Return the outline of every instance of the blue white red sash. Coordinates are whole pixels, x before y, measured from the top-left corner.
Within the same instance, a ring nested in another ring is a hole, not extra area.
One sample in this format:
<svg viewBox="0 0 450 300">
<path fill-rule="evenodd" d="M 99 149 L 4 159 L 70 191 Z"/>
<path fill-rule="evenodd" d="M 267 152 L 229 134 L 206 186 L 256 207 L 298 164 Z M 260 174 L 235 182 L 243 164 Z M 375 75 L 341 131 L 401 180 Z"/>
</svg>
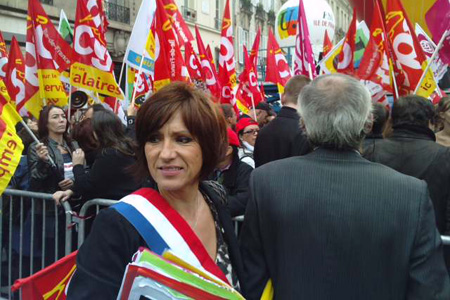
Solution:
<svg viewBox="0 0 450 300">
<path fill-rule="evenodd" d="M 117 211 L 127 219 L 136 229 L 145 241 L 150 249 L 161 256 L 165 250 L 169 249 L 176 255 L 195 267 L 208 271 L 223 281 L 229 284 L 228 280 L 224 274 L 211 258 L 200 240 L 190 226 L 176 210 L 172 208 L 164 198 L 155 190 L 148 188 L 143 188 L 123 198 L 119 202 L 111 207 Z"/>
</svg>

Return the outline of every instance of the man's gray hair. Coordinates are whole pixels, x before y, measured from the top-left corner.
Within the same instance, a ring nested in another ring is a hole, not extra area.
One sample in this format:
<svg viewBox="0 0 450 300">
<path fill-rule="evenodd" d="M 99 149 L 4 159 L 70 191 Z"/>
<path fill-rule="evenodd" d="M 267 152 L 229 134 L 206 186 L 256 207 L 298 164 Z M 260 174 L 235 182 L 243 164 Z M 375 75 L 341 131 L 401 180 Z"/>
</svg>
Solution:
<svg viewBox="0 0 450 300">
<path fill-rule="evenodd" d="M 370 93 L 361 82 L 349 76 L 341 74 L 321 75 L 304 88 L 299 96 L 299 107 L 298 111 L 302 118 L 308 138 L 314 146 L 323 146 L 338 149 L 358 149 L 365 135 L 368 123 L 369 125 L 372 106 Z"/>
</svg>

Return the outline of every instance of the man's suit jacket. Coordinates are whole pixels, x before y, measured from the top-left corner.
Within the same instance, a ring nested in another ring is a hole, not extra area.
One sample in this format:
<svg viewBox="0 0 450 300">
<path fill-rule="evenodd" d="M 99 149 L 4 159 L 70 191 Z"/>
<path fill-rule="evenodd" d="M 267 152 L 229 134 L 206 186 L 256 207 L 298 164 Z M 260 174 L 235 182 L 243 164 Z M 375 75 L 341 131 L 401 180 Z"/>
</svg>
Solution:
<svg viewBox="0 0 450 300">
<path fill-rule="evenodd" d="M 382 165 L 366 161 L 357 151 L 338 151 L 319 148 L 310 154 L 281 160 L 267 164 L 253 171 L 250 182 L 250 198 L 240 239 L 246 274 L 246 285 L 245 296 L 249 299 L 258 299 L 268 279 L 273 280 L 276 299 L 450 299 L 450 285 L 442 254 L 442 243 L 434 221 L 434 213 L 425 182 L 402 174 Z"/>
<path fill-rule="evenodd" d="M 254 153 L 255 167 L 258 167 L 266 163 L 276 160 L 293 156 L 302 155 L 309 152 L 310 148 L 306 138 L 302 133 L 299 122 L 300 117 L 295 109 L 284 106 L 281 109 L 277 117 L 261 129 L 256 140 Z"/>
</svg>

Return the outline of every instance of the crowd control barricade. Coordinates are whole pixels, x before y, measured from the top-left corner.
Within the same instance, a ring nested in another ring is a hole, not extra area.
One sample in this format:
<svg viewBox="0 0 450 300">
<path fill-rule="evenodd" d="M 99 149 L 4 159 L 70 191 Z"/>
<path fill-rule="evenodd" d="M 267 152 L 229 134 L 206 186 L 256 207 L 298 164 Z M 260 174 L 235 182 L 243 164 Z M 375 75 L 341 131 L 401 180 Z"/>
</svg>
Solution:
<svg viewBox="0 0 450 300">
<path fill-rule="evenodd" d="M 450 247 L 450 236 L 443 236 L 445 235 L 441 236 L 443 243 L 444 246 Z"/>
<path fill-rule="evenodd" d="M 50 194 L 8 189 L 6 189 L 0 197 L 0 270 L 1 286 L 0 291 L 1 297 L 7 297 L 11 299 L 11 292 L 10 288 L 16 279 L 26 277 L 31 275 L 72 252 L 72 236 L 71 207 L 69 203 L 65 202 L 59 207 Z"/>
<path fill-rule="evenodd" d="M 103 199 L 93 199 L 86 202 L 81 208 L 78 214 L 73 216 L 73 221 L 78 224 L 78 248 L 80 248 L 84 241 L 86 236 L 86 221 L 90 218 L 89 214 L 93 214 L 88 211 L 91 207 L 95 207 L 95 211 L 94 215 L 97 215 L 101 207 L 107 207 L 119 202 L 115 200 Z"/>
</svg>

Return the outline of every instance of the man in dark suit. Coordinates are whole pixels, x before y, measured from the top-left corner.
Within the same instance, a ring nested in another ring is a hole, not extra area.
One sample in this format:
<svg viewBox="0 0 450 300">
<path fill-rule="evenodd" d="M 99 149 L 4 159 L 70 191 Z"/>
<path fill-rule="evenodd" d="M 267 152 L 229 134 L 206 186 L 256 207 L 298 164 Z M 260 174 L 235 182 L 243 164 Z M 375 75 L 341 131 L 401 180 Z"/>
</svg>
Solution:
<svg viewBox="0 0 450 300">
<path fill-rule="evenodd" d="M 446 235 L 450 233 L 450 148 L 437 144 L 435 134 L 429 128 L 429 124 L 435 116 L 434 108 L 431 102 L 424 98 L 416 95 L 408 95 L 397 100 L 394 104 L 392 111 L 392 115 L 393 131 L 392 136 L 377 143 L 375 147 L 363 155 L 368 159 L 383 164 L 405 174 L 418 178 L 427 182 L 431 198 L 435 212 L 436 222 L 439 232 Z M 446 251 L 447 261 L 447 266 L 450 267 L 450 251 Z"/>
<path fill-rule="evenodd" d="M 248 299 L 259 299 L 268 280 L 272 280 L 275 299 L 375 299 L 450 299 L 450 283 L 443 259 L 441 238 L 436 228 L 433 209 L 425 182 L 398 172 L 382 165 L 364 160 L 358 151 L 366 131 L 370 128 L 371 100 L 369 92 L 358 80 L 342 74 L 319 76 L 302 90 L 299 99 L 299 110 L 308 139 L 316 149 L 307 155 L 289 158 L 269 163 L 255 170 L 250 180 L 250 197 L 246 211 L 244 224 L 240 239 L 245 269 L 247 273 L 244 294 Z"/>
<path fill-rule="evenodd" d="M 296 75 L 287 82 L 284 93 L 281 97 L 281 102 L 283 106 L 275 119 L 261 129 L 256 140 L 254 152 L 255 166 L 258 167 L 264 164 L 272 161 L 297 155 L 302 155 L 310 151 L 306 138 L 300 128 L 299 120 L 299 116 L 297 112 L 297 100 L 302 88 L 310 82 L 309 78 L 302 75 Z"/>
</svg>

